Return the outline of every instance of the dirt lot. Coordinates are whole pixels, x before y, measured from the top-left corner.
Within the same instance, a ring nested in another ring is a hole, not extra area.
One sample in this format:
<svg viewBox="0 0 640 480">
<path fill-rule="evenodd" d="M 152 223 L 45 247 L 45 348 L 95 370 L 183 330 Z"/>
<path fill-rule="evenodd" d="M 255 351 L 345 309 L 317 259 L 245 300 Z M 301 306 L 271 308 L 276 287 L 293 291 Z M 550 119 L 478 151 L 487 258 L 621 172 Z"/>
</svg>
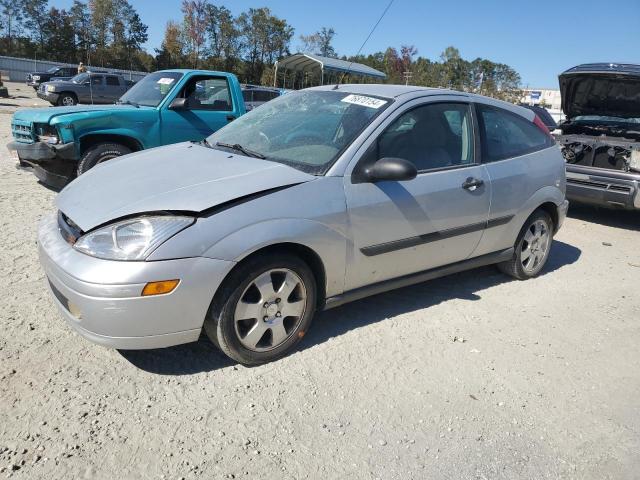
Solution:
<svg viewBox="0 0 640 480">
<path fill-rule="evenodd" d="M 0 99 L 0 242 L 0 476 L 15 478 L 158 478 L 515 479 L 637 479 L 640 471 L 640 257 L 640 215 L 575 208 L 556 240 L 544 275 L 529 282 L 512 281 L 489 267 L 366 299 L 321 315 L 297 352 L 276 363 L 254 368 L 234 365 L 202 339 L 196 344 L 145 352 L 119 352 L 92 345 L 71 332 L 55 309 L 38 263 L 35 239 L 38 219 L 53 208 L 55 194 L 37 183 L 31 173 L 16 169 L 4 146 L 10 139 L 10 118 L 16 104 L 33 105 L 34 99 Z M 10 85 L 10 93 L 33 95 L 27 87 Z"/>
</svg>

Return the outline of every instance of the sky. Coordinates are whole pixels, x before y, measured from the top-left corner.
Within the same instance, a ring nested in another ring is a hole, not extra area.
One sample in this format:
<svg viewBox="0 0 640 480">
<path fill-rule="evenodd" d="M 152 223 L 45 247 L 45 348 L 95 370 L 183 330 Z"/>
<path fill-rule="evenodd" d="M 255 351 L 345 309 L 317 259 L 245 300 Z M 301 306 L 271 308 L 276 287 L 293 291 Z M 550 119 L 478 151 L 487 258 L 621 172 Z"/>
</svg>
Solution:
<svg viewBox="0 0 640 480">
<path fill-rule="evenodd" d="M 393 4 L 364 48 L 365 54 L 383 50 L 389 46 L 414 45 L 420 55 L 436 61 L 447 46 L 456 46 L 467 61 L 479 57 L 510 65 L 521 75 L 523 87 L 540 88 L 558 88 L 557 74 L 577 64 L 592 62 L 617 62 L 640 63 L 640 0 L 537 0 L 533 1 L 503 0 L 394 0 Z M 299 35 L 312 33 L 324 26 L 334 28 L 336 34 L 334 45 L 339 55 L 354 55 L 390 0 L 234 0 L 227 2 L 209 0 L 218 5 L 224 5 L 236 15 L 252 7 L 269 7 L 274 14 L 287 20 L 296 30 L 290 47 L 294 54 L 300 44 Z M 145 46 L 150 53 L 161 44 L 166 21 L 181 19 L 180 0 L 129 0 L 149 27 L 149 40 Z M 68 9 L 73 0 L 50 0 L 50 5 Z"/>
</svg>

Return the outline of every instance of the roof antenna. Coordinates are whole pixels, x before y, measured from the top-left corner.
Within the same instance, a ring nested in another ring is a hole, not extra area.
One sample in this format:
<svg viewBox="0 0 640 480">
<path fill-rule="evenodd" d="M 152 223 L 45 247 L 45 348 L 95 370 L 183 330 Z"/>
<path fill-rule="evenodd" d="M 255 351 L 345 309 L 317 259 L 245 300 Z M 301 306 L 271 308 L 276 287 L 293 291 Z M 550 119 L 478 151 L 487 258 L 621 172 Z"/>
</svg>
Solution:
<svg viewBox="0 0 640 480">
<path fill-rule="evenodd" d="M 363 48 L 372 35 L 379 24 L 384 17 L 391 6 L 395 0 L 390 0 L 387 6 L 383 12 L 378 20 L 372 28 L 368 35 L 360 47 L 355 56 L 356 58 L 360 54 Z M 332 90 L 337 90 L 342 82 L 344 78 L 349 72 L 352 65 L 355 62 L 352 60 L 349 64 L 346 71 L 342 75 L 339 80 L 333 88 Z"/>
</svg>

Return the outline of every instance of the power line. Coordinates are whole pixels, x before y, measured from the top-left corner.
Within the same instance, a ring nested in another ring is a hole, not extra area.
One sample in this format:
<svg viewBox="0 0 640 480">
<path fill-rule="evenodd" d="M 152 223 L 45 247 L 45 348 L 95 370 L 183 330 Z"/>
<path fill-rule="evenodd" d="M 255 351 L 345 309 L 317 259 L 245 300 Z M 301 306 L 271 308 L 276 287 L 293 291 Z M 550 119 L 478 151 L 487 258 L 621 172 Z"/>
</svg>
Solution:
<svg viewBox="0 0 640 480">
<path fill-rule="evenodd" d="M 365 45 L 372 35 L 379 24 L 380 23 L 395 0 L 390 0 L 387 6 L 382 13 L 378 20 L 374 25 L 366 38 L 360 47 L 355 56 L 356 58 L 360 54 Z M 333 89 L 337 89 L 339 84 L 341 83 L 344 78 L 346 74 L 348 74 L 352 65 L 355 61 L 351 61 L 348 66 L 346 71 L 344 72 L 339 81 Z"/>
</svg>

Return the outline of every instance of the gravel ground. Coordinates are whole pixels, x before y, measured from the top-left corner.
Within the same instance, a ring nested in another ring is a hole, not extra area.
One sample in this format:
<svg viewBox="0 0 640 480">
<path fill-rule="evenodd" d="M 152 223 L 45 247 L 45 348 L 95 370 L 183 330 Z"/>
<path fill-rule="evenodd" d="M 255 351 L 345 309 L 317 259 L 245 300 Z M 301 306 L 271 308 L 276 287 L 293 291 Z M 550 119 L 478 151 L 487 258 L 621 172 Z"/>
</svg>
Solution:
<svg viewBox="0 0 640 480">
<path fill-rule="evenodd" d="M 278 362 L 250 369 L 231 363 L 203 338 L 194 344 L 153 351 L 121 352 L 92 345 L 67 329 L 46 290 L 34 243 L 39 217 L 52 210 L 55 193 L 38 184 L 30 172 L 16 169 L 4 146 L 10 139 L 10 118 L 16 104 L 28 106 L 37 103 L 27 87 L 9 83 L 10 92 L 30 98 L 0 100 L 0 315 L 0 476 L 15 478 L 258 478 L 423 479 L 637 479 L 640 471 L 640 358 L 638 353 L 640 308 L 640 215 L 574 208 L 555 241 L 545 274 L 528 282 L 512 281 L 491 267 L 460 274 L 363 300 L 322 314 L 296 353 Z"/>
</svg>

